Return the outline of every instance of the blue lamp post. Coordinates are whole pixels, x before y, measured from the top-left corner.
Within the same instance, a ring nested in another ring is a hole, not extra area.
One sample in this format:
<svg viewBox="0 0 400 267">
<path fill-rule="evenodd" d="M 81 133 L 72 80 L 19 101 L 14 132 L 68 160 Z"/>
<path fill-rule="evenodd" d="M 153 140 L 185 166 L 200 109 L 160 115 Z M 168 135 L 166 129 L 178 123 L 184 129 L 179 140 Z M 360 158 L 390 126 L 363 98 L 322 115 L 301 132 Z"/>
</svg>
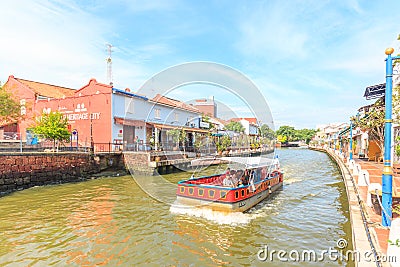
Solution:
<svg viewBox="0 0 400 267">
<path fill-rule="evenodd" d="M 400 56 L 391 56 L 394 51 L 394 48 L 387 48 L 385 52 L 387 56 L 386 63 L 386 78 L 385 101 L 385 120 L 384 143 L 384 165 L 382 177 L 382 204 L 383 208 L 382 215 L 382 226 L 391 226 L 392 210 L 392 182 L 393 172 L 391 166 L 391 138 L 392 116 L 392 87 L 393 63 L 393 59 L 400 59 Z"/>
<path fill-rule="evenodd" d="M 349 160 L 352 160 L 353 158 L 353 125 L 351 119 L 350 121 L 350 142 L 349 147 L 350 145 L 349 156 Z"/>
</svg>

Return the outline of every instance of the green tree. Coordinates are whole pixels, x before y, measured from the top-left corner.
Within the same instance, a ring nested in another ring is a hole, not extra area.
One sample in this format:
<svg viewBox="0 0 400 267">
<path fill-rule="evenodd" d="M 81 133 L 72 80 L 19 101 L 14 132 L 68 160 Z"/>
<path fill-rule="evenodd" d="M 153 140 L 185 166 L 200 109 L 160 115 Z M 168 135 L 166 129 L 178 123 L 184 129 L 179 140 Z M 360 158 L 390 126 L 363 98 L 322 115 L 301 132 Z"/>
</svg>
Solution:
<svg viewBox="0 0 400 267">
<path fill-rule="evenodd" d="M 296 137 L 296 131 L 294 127 L 288 126 L 282 126 L 276 131 L 276 135 L 286 136 L 285 137 L 287 142 L 291 141 L 295 141 Z"/>
<path fill-rule="evenodd" d="M 368 131 L 368 135 L 370 140 L 375 140 L 381 151 L 383 156 L 384 150 L 384 135 L 385 113 L 384 99 L 378 99 L 368 110 L 364 117 L 359 118 L 353 117 L 350 119 L 355 127 L 359 127 L 363 131 Z M 398 101 L 397 97 L 393 98 L 394 112 L 398 107 L 397 106 Z"/>
<path fill-rule="evenodd" d="M 214 128 L 214 124 L 210 122 L 210 117 L 204 114 L 202 114 L 202 119 L 200 119 L 204 122 L 205 122 L 209 124 L 209 127 L 206 129 L 210 130 L 213 130 Z"/>
<path fill-rule="evenodd" d="M 276 136 L 275 133 L 268 125 L 264 124 L 259 128 L 261 137 L 264 137 L 270 139 L 270 140 L 275 139 Z"/>
<path fill-rule="evenodd" d="M 3 121 L 12 121 L 16 120 L 21 117 L 21 108 L 20 104 L 15 101 L 7 91 L 2 87 L 0 87 L 0 120 Z"/>
<path fill-rule="evenodd" d="M 297 136 L 299 139 L 297 140 L 305 141 L 308 145 L 309 143 L 316 133 L 317 131 L 314 129 L 299 129 L 301 130 L 296 130 L 297 132 Z"/>
<path fill-rule="evenodd" d="M 220 137 L 219 136 L 216 142 L 216 147 L 218 152 L 222 152 L 227 150 L 231 145 L 232 143 L 231 139 L 228 135 L 224 135 Z"/>
<path fill-rule="evenodd" d="M 228 130 L 233 131 L 238 133 L 242 133 L 246 130 L 245 129 L 241 123 L 239 122 L 232 121 L 230 122 L 226 125 L 225 124 L 225 129 Z"/>
<path fill-rule="evenodd" d="M 181 129 L 175 128 L 177 129 L 172 129 L 168 131 L 167 132 L 168 135 L 172 137 L 173 141 L 176 143 L 176 147 L 180 148 L 179 147 L 179 143 L 182 143 L 183 149 L 185 153 L 185 146 L 186 136 L 186 132 L 183 128 Z"/>
<path fill-rule="evenodd" d="M 176 144 L 176 147 L 179 147 L 180 137 L 180 129 L 172 129 L 167 131 L 167 135 L 172 137 L 173 142 L 177 143 Z"/>
<path fill-rule="evenodd" d="M 70 135 L 68 128 L 68 120 L 59 112 L 52 112 L 48 114 L 44 112 L 41 116 L 36 118 L 36 123 L 30 130 L 36 134 L 42 135 L 46 138 L 53 140 L 53 149 L 57 148 L 56 147 L 56 141 L 58 150 L 58 142 L 63 141 L 69 141 Z"/>
<path fill-rule="evenodd" d="M 287 137 L 282 135 L 278 135 L 277 138 L 278 142 L 282 143 L 286 143 L 287 141 Z"/>
</svg>

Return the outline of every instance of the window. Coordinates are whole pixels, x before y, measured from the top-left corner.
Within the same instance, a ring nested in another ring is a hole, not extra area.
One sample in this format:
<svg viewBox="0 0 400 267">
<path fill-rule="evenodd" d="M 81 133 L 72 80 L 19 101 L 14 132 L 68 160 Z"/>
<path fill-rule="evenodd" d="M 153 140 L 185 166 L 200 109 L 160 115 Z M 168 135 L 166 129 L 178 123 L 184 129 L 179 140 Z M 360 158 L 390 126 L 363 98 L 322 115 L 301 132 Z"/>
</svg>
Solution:
<svg viewBox="0 0 400 267">
<path fill-rule="evenodd" d="M 208 195 L 209 193 L 209 197 L 213 198 L 215 193 L 215 191 L 213 190 L 209 190 Z"/>
<path fill-rule="evenodd" d="M 221 199 L 225 199 L 227 194 L 226 195 L 226 191 L 221 191 L 220 193 L 220 197 Z"/>
<path fill-rule="evenodd" d="M 243 193 L 245 192 L 243 188 L 241 191 L 241 195 L 243 198 L 245 194 Z"/>
<path fill-rule="evenodd" d="M 185 190 L 185 187 L 180 187 L 180 193 L 182 193 L 183 194 Z"/>
<path fill-rule="evenodd" d="M 154 109 L 154 118 L 157 119 L 161 119 L 160 113 L 160 109 L 156 109 L 158 108 Z"/>
<path fill-rule="evenodd" d="M 198 189 L 198 194 L 199 196 L 203 196 L 204 194 L 204 189 Z"/>
<path fill-rule="evenodd" d="M 179 113 L 175 112 L 174 115 L 174 120 L 175 122 L 179 121 Z"/>
<path fill-rule="evenodd" d="M 189 188 L 189 195 L 193 195 L 194 191 L 194 188 Z"/>
<path fill-rule="evenodd" d="M 237 199 L 239 196 L 239 192 L 237 190 L 235 193 L 235 198 Z"/>
</svg>

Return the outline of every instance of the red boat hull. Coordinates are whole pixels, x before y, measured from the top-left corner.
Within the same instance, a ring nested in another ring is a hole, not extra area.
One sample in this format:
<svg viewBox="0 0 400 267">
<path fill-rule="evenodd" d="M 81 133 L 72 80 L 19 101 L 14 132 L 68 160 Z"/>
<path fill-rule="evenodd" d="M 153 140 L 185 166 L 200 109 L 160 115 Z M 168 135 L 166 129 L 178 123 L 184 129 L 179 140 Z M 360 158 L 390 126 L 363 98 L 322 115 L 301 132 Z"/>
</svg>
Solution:
<svg viewBox="0 0 400 267">
<path fill-rule="evenodd" d="M 263 178 L 252 186 L 253 185 L 241 186 L 232 188 L 220 185 L 224 175 L 217 175 L 182 181 L 178 183 L 177 196 L 177 203 L 193 207 L 202 207 L 209 208 L 213 210 L 233 212 L 242 212 L 249 209 L 268 197 L 275 191 L 282 187 L 283 183 L 283 173 L 279 172 L 274 172 L 271 176 Z"/>
</svg>

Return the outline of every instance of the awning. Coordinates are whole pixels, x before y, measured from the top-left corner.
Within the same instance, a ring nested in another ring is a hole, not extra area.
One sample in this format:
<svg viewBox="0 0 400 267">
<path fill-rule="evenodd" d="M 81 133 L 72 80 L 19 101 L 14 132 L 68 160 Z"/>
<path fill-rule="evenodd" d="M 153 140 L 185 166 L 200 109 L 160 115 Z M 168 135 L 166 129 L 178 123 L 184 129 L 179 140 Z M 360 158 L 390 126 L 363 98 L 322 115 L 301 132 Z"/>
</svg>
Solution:
<svg viewBox="0 0 400 267">
<path fill-rule="evenodd" d="M 386 83 L 381 83 L 383 84 L 379 84 L 367 87 L 365 90 L 364 97 L 366 97 L 367 100 L 379 98 L 385 95 Z"/>
<path fill-rule="evenodd" d="M 196 132 L 203 133 L 207 133 L 210 131 L 203 129 L 195 128 L 180 126 L 167 125 L 163 124 L 153 123 L 149 123 L 147 122 L 146 124 L 158 129 L 166 130 L 175 129 L 183 129 L 188 132 Z"/>
<path fill-rule="evenodd" d="M 133 126 L 137 127 L 141 126 L 143 127 L 145 126 L 145 122 L 140 120 L 132 120 L 118 117 L 114 117 L 114 120 L 115 124 L 119 124 L 129 126 Z"/>
<path fill-rule="evenodd" d="M 345 135 L 350 132 L 350 127 L 348 127 L 342 130 L 342 131 L 337 134 L 340 136 L 341 136 Z"/>
</svg>

